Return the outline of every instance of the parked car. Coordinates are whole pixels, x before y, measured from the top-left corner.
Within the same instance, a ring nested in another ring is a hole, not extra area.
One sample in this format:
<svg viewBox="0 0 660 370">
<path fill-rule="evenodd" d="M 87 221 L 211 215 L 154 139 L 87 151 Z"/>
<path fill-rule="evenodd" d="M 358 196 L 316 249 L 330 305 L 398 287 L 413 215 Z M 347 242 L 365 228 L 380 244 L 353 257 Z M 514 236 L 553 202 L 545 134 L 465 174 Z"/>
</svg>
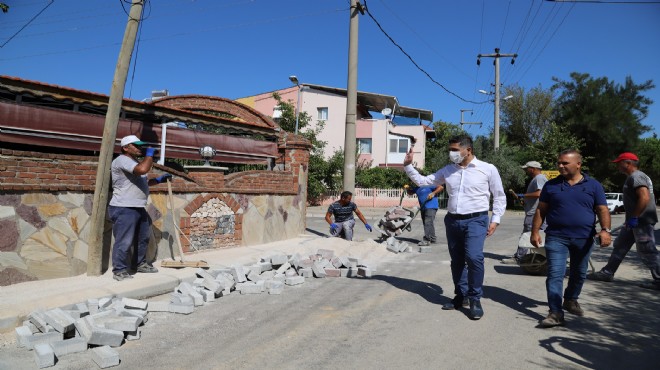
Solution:
<svg viewBox="0 0 660 370">
<path fill-rule="evenodd" d="M 624 212 L 625 210 L 623 203 L 623 193 L 606 193 L 606 198 L 608 209 L 610 213 L 615 214 L 620 212 Z"/>
</svg>

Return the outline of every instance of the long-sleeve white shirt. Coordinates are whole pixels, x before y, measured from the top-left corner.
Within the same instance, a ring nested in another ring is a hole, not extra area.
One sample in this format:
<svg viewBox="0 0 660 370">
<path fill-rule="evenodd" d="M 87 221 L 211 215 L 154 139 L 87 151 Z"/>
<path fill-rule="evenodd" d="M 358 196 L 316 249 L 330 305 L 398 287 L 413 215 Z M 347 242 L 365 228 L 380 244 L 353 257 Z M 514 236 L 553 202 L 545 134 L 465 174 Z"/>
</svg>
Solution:
<svg viewBox="0 0 660 370">
<path fill-rule="evenodd" d="M 490 195 L 493 194 L 493 211 L 491 221 L 499 224 L 506 208 L 506 197 L 498 170 L 494 165 L 481 161 L 474 157 L 466 167 L 451 163 L 430 176 L 422 176 L 411 164 L 404 167 L 405 171 L 409 178 L 419 186 L 430 185 L 444 185 L 449 195 L 448 206 L 448 212 L 456 214 L 467 214 L 489 210 Z"/>
</svg>

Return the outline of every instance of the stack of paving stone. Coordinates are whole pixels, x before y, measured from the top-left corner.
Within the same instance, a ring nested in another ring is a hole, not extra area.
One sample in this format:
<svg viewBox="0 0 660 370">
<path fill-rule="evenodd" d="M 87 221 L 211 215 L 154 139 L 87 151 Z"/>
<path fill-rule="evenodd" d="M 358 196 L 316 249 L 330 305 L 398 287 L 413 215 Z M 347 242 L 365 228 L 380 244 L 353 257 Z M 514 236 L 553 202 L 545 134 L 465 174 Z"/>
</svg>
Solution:
<svg viewBox="0 0 660 370">
<path fill-rule="evenodd" d="M 412 247 L 406 242 L 401 241 L 397 239 L 393 236 L 387 238 L 386 242 L 387 246 L 386 249 L 395 253 L 408 252 L 412 252 Z"/>
<path fill-rule="evenodd" d="M 92 299 L 63 308 L 56 308 L 45 311 L 38 310 L 31 313 L 23 325 L 15 329 L 17 345 L 34 351 L 35 361 L 39 368 L 53 366 L 56 358 L 69 354 L 86 351 L 90 348 L 90 355 L 94 362 L 101 368 L 119 365 L 119 353 L 112 347 L 118 347 L 126 340 L 135 340 L 140 338 L 140 326 L 147 321 L 147 302 L 128 298 L 115 298 Z"/>
<path fill-rule="evenodd" d="M 395 206 L 387 210 L 385 214 L 380 220 L 378 224 L 378 228 L 385 236 L 390 237 L 401 234 L 405 228 L 409 226 L 416 213 L 417 209 L 415 207 L 411 210 L 399 206 Z"/>
<path fill-rule="evenodd" d="M 114 348 L 121 346 L 124 341 L 140 339 L 140 326 L 147 322 L 149 312 L 165 312 L 183 314 L 193 313 L 196 307 L 212 302 L 235 291 L 241 294 L 282 294 L 284 287 L 303 284 L 306 278 L 349 277 L 371 277 L 376 270 L 376 265 L 353 257 L 335 256 L 334 250 L 320 249 L 310 256 L 277 254 L 262 258 L 257 262 L 248 266 L 236 265 L 221 268 L 197 269 L 195 281 L 180 283 L 169 296 L 169 300 L 148 302 L 134 299 L 120 297 L 92 299 L 63 308 L 32 312 L 22 326 L 15 329 L 17 345 L 34 351 L 36 362 L 39 368 L 54 366 L 56 357 L 89 350 L 92 358 L 101 369 L 119 364 L 119 354 Z"/>
</svg>

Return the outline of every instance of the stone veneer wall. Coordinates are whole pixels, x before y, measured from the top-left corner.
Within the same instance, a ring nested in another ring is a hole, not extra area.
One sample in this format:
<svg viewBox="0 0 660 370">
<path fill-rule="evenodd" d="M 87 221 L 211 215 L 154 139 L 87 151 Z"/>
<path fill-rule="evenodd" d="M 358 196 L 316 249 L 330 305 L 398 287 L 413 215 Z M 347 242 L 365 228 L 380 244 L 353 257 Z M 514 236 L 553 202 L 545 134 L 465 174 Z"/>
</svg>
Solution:
<svg viewBox="0 0 660 370">
<path fill-rule="evenodd" d="M 169 205 L 166 184 L 152 186 L 147 209 L 153 221 L 153 235 L 147 257 L 156 260 L 172 258 L 178 256 L 173 221 L 184 231 L 181 239 L 185 251 L 252 245 L 292 238 L 305 231 L 306 178 L 309 142 L 284 137 L 279 143 L 281 156 L 276 161 L 285 171 L 248 171 L 226 175 L 215 171 L 183 173 L 158 165 L 152 170 L 153 176 L 168 172 L 176 176 L 172 184 L 174 212 Z M 97 157 L 64 155 L 1 149 L 0 154 L 0 286 L 29 281 L 73 276 L 87 272 L 88 239 Z M 233 236 L 225 228 L 211 244 L 201 243 L 190 245 L 191 220 L 204 211 L 203 205 L 223 203 L 230 209 L 234 217 Z M 105 223 L 103 254 L 104 271 L 109 268 L 112 239 L 110 222 Z"/>
</svg>

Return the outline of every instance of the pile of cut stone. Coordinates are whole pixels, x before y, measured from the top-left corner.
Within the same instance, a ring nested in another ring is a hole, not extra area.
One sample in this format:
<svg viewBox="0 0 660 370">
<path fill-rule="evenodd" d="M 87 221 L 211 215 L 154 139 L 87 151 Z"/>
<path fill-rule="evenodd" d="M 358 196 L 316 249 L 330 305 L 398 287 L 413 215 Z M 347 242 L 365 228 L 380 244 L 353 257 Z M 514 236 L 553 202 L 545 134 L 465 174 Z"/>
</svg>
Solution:
<svg viewBox="0 0 660 370">
<path fill-rule="evenodd" d="M 396 206 L 388 209 L 377 225 L 380 232 L 388 238 L 396 235 L 400 235 L 404 230 L 412 231 L 410 225 L 417 212 L 417 207 L 413 207 L 411 210 L 400 206 Z"/>
<path fill-rule="evenodd" d="M 63 308 L 32 312 L 22 326 L 15 329 L 17 345 L 34 351 L 35 360 L 39 368 L 55 365 L 55 357 L 90 350 L 93 361 L 101 368 L 119 365 L 119 354 L 113 347 L 120 347 L 125 340 L 135 340 L 140 338 L 140 326 L 147 322 L 149 312 L 168 312 L 186 314 L 194 312 L 195 307 L 209 303 L 234 291 L 243 294 L 281 294 L 285 286 L 304 284 L 306 278 L 347 277 L 371 277 L 377 266 L 354 257 L 335 256 L 333 250 L 319 249 L 316 254 L 304 257 L 297 253 L 293 255 L 277 254 L 266 257 L 251 265 L 234 265 L 227 267 L 196 270 L 196 277 L 193 282 L 181 282 L 169 296 L 169 300 L 148 302 L 134 299 L 117 297 L 92 299 Z"/>
</svg>

